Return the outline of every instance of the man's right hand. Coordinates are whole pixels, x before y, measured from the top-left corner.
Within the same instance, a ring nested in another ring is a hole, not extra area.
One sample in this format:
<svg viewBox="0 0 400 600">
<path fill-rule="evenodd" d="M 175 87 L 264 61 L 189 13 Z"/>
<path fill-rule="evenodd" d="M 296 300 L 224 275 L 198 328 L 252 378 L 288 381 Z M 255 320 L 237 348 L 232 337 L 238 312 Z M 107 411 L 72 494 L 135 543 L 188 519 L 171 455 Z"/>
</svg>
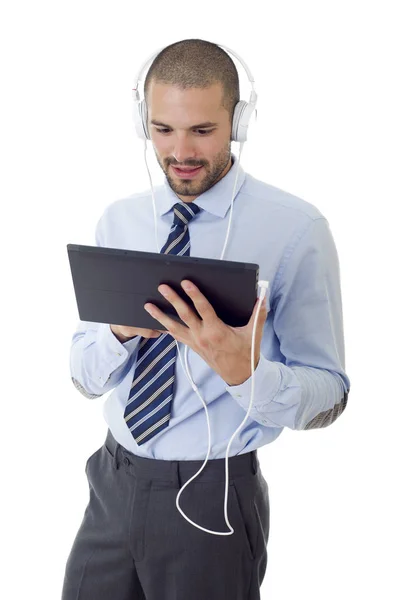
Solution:
<svg viewBox="0 0 400 600">
<path fill-rule="evenodd" d="M 126 326 L 115 325 L 111 324 L 110 327 L 111 330 L 120 342 L 123 343 L 136 336 L 141 336 L 145 338 L 158 338 L 164 331 L 160 330 L 141 328 Z"/>
</svg>

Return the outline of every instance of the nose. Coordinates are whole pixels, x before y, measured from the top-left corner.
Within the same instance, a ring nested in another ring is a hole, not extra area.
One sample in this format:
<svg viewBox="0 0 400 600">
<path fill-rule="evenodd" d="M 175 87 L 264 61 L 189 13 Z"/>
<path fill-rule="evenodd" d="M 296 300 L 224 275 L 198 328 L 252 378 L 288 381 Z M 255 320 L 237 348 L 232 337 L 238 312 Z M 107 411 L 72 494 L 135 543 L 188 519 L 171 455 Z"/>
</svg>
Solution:
<svg viewBox="0 0 400 600">
<path fill-rule="evenodd" d="M 185 161 L 195 159 L 195 152 L 193 147 L 190 141 L 187 136 L 183 135 L 184 136 L 176 136 L 174 141 L 173 150 L 172 154 L 178 163 L 185 163 Z"/>
</svg>

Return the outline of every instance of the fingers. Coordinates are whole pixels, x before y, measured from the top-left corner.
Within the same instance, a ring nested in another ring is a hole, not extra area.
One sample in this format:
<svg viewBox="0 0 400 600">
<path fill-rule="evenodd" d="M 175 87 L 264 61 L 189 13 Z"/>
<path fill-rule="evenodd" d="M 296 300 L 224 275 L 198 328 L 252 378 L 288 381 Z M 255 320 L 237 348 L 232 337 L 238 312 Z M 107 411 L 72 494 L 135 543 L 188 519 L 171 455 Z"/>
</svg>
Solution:
<svg viewBox="0 0 400 600">
<path fill-rule="evenodd" d="M 160 336 L 161 332 L 158 330 L 149 329 L 143 328 L 138 328 L 138 332 L 137 335 L 146 338 L 156 338 Z"/>
<path fill-rule="evenodd" d="M 172 304 L 181 320 L 189 327 L 192 328 L 198 326 L 199 320 L 189 305 L 170 287 L 164 284 L 164 285 L 159 286 L 158 291 L 164 298 Z M 158 320 L 168 329 L 176 323 L 176 319 L 172 319 L 163 314 L 164 320 L 158 317 L 162 315 L 158 312 L 157 320 Z"/>
</svg>

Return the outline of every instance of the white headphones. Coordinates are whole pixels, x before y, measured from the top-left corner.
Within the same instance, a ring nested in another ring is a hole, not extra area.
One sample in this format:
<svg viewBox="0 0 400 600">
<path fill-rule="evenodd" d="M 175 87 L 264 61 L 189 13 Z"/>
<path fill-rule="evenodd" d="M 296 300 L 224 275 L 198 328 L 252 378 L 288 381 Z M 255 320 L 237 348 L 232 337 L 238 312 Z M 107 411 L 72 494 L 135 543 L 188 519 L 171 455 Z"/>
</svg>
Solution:
<svg viewBox="0 0 400 600">
<path fill-rule="evenodd" d="M 185 519 L 194 526 L 208 533 L 216 535 L 231 535 L 234 531 L 228 520 L 227 508 L 229 481 L 229 468 L 228 459 L 229 451 L 232 441 L 247 419 L 253 403 L 254 396 L 255 344 L 255 332 L 262 300 L 266 294 L 270 282 L 262 280 L 257 283 L 261 290 L 253 328 L 251 350 L 251 364 L 252 374 L 250 403 L 245 417 L 230 439 L 227 449 L 225 459 L 226 476 L 225 481 L 224 514 L 230 532 L 218 532 L 202 527 L 187 517 L 179 505 L 179 499 L 183 491 L 195 477 L 197 477 L 207 463 L 211 448 L 211 433 L 207 406 L 191 377 L 187 360 L 188 346 L 185 347 L 185 358 L 186 368 L 183 363 L 178 343 L 176 343 L 180 361 L 193 389 L 199 397 L 204 407 L 207 421 L 208 433 L 208 449 L 206 459 L 199 471 L 192 476 L 180 489 L 176 498 L 176 507 Z M 239 142 L 240 146 L 236 175 L 232 194 L 228 228 L 223 249 L 220 259 L 222 260 L 224 256 L 230 231 L 233 212 L 233 204 L 239 171 L 241 154 L 244 143 L 247 139 L 247 132 L 251 116 L 256 107 L 257 97 L 253 84 L 254 80 L 248 68 L 242 59 L 231 50 L 229 50 L 241 63 L 245 70 L 252 87 L 249 103 L 240 100 L 235 106 L 232 125 L 231 140 Z M 147 123 L 147 107 L 144 99 L 140 100 L 138 89 L 138 85 L 144 70 L 149 62 L 163 49 L 161 49 L 145 61 L 136 78 L 133 90 L 133 117 L 137 134 L 144 142 L 144 156 L 150 182 L 152 196 L 157 252 L 161 252 L 158 240 L 156 206 L 154 191 L 151 176 L 146 157 L 147 140 L 151 139 L 148 132 Z M 220 46 L 227 51 L 226 47 Z"/>
<path fill-rule="evenodd" d="M 247 141 L 247 132 L 251 116 L 255 109 L 255 117 L 257 113 L 256 107 L 257 95 L 254 89 L 254 79 L 249 69 L 245 63 L 236 53 L 224 46 L 217 44 L 222 48 L 235 56 L 243 66 L 246 72 L 252 87 L 250 98 L 248 103 L 241 100 L 235 106 L 232 125 L 231 138 L 232 141 L 243 142 Z M 145 99 L 141 100 L 139 95 L 138 86 L 146 66 L 164 49 L 162 48 L 150 56 L 143 64 L 139 71 L 134 83 L 134 88 L 132 89 L 133 101 L 133 118 L 137 135 L 143 140 L 150 139 L 147 125 L 148 113 Z"/>
</svg>

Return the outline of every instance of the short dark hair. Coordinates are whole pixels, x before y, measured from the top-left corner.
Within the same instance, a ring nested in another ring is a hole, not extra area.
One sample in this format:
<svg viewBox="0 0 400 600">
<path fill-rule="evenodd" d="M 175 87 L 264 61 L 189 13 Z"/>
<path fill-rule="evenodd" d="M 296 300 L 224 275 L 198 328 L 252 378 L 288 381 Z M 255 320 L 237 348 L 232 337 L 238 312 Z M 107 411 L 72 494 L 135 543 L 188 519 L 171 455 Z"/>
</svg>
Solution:
<svg viewBox="0 0 400 600">
<path fill-rule="evenodd" d="M 144 94 L 147 102 L 149 85 L 151 81 L 175 85 L 182 89 L 197 88 L 206 88 L 218 82 L 222 83 L 222 106 L 228 111 L 230 120 L 232 124 L 234 108 L 240 99 L 239 80 L 237 69 L 232 59 L 221 47 L 214 43 L 199 39 L 187 39 L 172 44 L 163 49 L 155 58 L 149 69 L 144 82 Z"/>
</svg>

